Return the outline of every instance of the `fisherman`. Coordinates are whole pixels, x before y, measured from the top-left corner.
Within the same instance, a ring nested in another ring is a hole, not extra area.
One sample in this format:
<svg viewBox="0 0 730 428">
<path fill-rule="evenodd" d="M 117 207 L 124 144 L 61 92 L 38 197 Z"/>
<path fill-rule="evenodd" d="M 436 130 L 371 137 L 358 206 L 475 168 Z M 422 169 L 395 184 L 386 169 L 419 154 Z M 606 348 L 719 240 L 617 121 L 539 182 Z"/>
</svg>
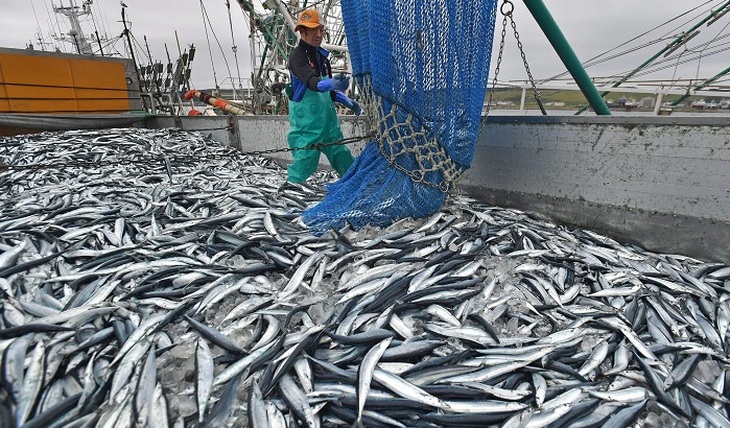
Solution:
<svg viewBox="0 0 730 428">
<path fill-rule="evenodd" d="M 292 149 L 293 163 L 288 166 L 288 181 L 294 183 L 303 183 L 318 167 L 320 151 L 326 155 L 330 164 L 341 177 L 348 170 L 354 159 L 349 149 L 344 145 L 326 145 L 317 149 L 296 150 L 318 143 L 332 143 L 342 139 L 343 135 L 333 102 L 337 102 L 347 107 L 357 116 L 362 112 L 358 102 L 349 98 L 343 92 L 349 87 L 349 78 L 342 74 L 333 77 L 328 51 L 320 47 L 326 28 L 321 24 L 318 11 L 311 9 L 306 9 L 300 13 L 295 30 L 300 32 L 301 39 L 298 45 L 290 54 L 288 67 L 291 74 L 291 85 L 289 109 L 290 130 L 288 136 L 288 145 Z"/>
</svg>

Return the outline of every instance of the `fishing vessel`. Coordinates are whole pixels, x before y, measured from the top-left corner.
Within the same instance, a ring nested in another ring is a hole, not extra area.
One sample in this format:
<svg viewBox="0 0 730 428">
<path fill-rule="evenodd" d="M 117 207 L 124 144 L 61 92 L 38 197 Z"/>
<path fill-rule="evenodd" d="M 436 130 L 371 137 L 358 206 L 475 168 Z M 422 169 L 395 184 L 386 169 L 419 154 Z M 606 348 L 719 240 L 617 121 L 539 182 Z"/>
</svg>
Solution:
<svg viewBox="0 0 730 428">
<path fill-rule="evenodd" d="M 140 124 L 146 115 L 165 114 L 184 114 L 192 108 L 184 104 L 180 94 L 190 76 L 195 49 L 192 45 L 183 49 L 179 47 L 180 56 L 173 63 L 169 54 L 165 63 L 147 56 L 145 61 L 138 61 L 132 43 L 133 37 L 125 17 L 125 8 L 121 8 L 123 29 L 116 38 L 100 35 L 99 31 L 86 28 L 82 23 L 93 22 L 92 0 L 53 4 L 53 12 L 67 20 L 67 32 L 52 35 L 60 43 L 68 43 L 73 48 L 63 53 L 58 46 L 53 50 L 37 49 L 31 44 L 26 49 L 0 48 L 0 135 L 13 135 L 18 133 L 51 130 L 107 128 Z M 123 44 L 123 49 L 116 48 L 115 44 Z M 42 38 L 37 43 L 43 45 Z"/>
</svg>

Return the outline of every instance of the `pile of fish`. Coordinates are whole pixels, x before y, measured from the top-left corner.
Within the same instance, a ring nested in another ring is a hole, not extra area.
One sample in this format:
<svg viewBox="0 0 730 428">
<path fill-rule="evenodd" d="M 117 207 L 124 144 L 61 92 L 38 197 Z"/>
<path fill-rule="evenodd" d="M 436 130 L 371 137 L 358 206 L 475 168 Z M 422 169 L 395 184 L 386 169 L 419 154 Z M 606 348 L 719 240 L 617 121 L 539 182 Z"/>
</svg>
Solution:
<svg viewBox="0 0 730 428">
<path fill-rule="evenodd" d="M 335 230 L 316 238 L 299 220 L 299 212 L 321 200 L 330 172 L 319 172 L 311 185 L 284 184 L 285 173 L 269 159 L 244 155 L 198 134 L 173 130 L 118 129 L 41 134 L 0 139 L 0 161 L 10 167 L 0 174 L 0 349 L 1 353 L 0 426 L 47 427 L 199 426 L 210 427 L 324 427 L 339 426 L 396 427 L 485 426 L 518 427 L 728 426 L 728 328 L 730 324 L 730 266 L 669 254 L 658 254 L 584 230 L 572 230 L 518 211 L 487 206 L 463 196 L 452 196 L 440 212 L 425 220 L 402 219 L 387 229 Z"/>
</svg>

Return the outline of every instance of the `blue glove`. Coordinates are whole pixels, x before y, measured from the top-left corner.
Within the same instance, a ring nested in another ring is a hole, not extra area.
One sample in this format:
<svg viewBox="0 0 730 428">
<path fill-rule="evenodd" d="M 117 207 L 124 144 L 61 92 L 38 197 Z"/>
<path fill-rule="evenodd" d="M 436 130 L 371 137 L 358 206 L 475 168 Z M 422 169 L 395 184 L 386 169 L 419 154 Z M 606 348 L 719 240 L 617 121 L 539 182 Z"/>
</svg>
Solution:
<svg viewBox="0 0 730 428">
<path fill-rule="evenodd" d="M 347 89 L 349 85 L 349 77 L 341 73 L 331 78 L 320 80 L 317 85 L 317 89 L 322 92 L 333 91 L 343 91 Z"/>
<path fill-rule="evenodd" d="M 354 114 L 358 116 L 362 113 L 362 109 L 360 105 L 357 101 L 351 99 L 341 92 L 337 91 L 335 94 L 335 101 L 340 103 L 349 108 Z"/>
</svg>

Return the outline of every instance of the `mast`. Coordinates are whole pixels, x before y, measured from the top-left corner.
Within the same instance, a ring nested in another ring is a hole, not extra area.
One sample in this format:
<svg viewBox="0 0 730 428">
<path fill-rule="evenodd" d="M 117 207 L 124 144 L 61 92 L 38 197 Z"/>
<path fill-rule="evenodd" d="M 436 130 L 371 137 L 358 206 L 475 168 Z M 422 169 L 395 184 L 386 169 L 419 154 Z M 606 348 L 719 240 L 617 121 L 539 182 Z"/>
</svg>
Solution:
<svg viewBox="0 0 730 428">
<path fill-rule="evenodd" d="M 351 70 L 341 12 L 340 0 L 324 0 L 316 2 L 309 0 L 236 0 L 243 13 L 247 16 L 250 30 L 249 41 L 251 68 L 251 90 L 246 97 L 252 99 L 251 104 L 254 111 L 258 111 L 259 105 L 271 105 L 274 99 L 282 100 L 281 89 L 289 76 L 287 65 L 289 54 L 297 45 L 300 36 L 294 30 L 298 13 L 305 8 L 314 7 L 320 10 L 320 18 L 328 30 L 329 40 L 322 43 L 321 47 L 333 52 L 333 68 L 344 71 Z"/>
<path fill-rule="evenodd" d="M 69 19 L 71 27 L 68 33 L 72 40 L 79 54 L 92 55 L 93 51 L 91 43 L 84 33 L 79 21 L 79 17 L 89 15 L 91 14 L 91 4 L 93 4 L 93 0 L 84 0 L 79 8 L 72 0 L 69 7 L 62 4 L 59 6 L 53 6 L 54 12 L 64 15 Z"/>
</svg>

